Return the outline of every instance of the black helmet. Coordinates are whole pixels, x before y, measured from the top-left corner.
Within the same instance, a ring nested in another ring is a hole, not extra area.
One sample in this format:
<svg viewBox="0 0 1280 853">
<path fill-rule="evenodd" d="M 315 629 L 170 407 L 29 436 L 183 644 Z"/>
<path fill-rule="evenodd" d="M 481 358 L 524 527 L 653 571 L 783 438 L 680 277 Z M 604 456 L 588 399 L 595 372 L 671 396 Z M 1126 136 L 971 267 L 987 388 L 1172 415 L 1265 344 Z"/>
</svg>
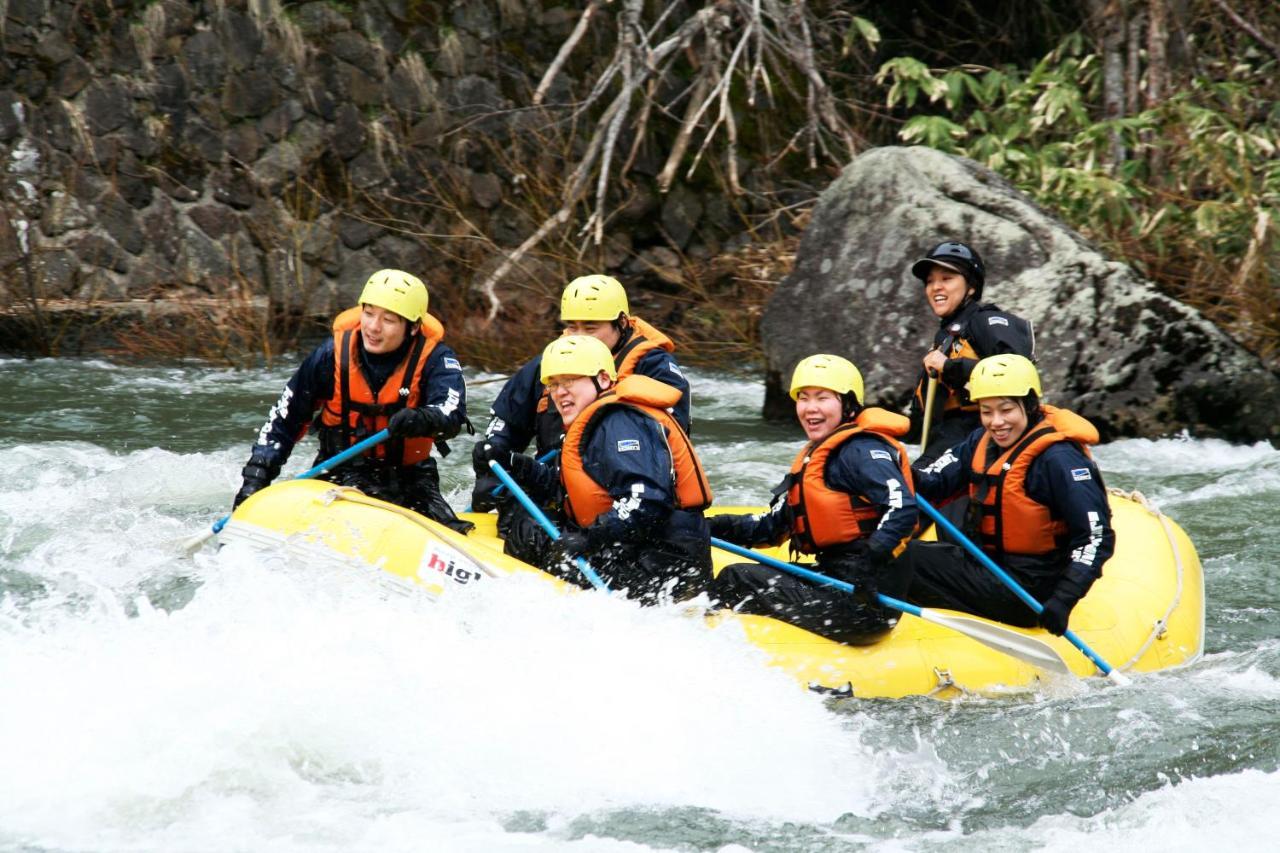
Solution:
<svg viewBox="0 0 1280 853">
<path fill-rule="evenodd" d="M 969 285 L 975 289 L 974 299 L 980 298 L 985 281 L 985 267 L 979 254 L 970 246 L 962 242 L 949 241 L 938 244 L 929 250 L 926 256 L 916 261 L 911 268 L 912 273 L 922 281 L 927 281 L 929 270 L 936 265 L 962 273 Z"/>
</svg>

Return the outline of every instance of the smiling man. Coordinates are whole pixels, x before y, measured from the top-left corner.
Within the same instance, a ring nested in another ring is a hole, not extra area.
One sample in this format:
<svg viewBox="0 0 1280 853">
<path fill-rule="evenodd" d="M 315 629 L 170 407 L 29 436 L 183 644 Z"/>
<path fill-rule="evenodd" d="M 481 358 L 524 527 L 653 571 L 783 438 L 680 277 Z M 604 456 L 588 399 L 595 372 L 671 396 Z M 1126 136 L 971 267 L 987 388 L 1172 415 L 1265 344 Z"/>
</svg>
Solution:
<svg viewBox="0 0 1280 853">
<path fill-rule="evenodd" d="M 562 538 L 553 545 L 547 536 L 518 545 L 507 540 L 508 552 L 576 582 L 583 580 L 569 558 L 583 555 L 610 585 L 646 602 L 692 597 L 704 587 L 711 575 L 708 529 L 702 512 L 713 500 L 710 488 L 692 443 L 671 411 L 681 397 L 678 390 L 644 375 L 619 376 L 609 346 L 592 335 L 568 335 L 548 344 L 540 359 L 540 378 L 565 431 L 559 466 L 541 464 L 529 457 L 491 444 L 485 445 L 484 460 L 497 460 L 537 501 L 562 505 Z"/>
<path fill-rule="evenodd" d="M 318 463 L 386 428 L 392 437 L 320 478 L 359 489 L 368 494 L 402 505 L 465 533 L 474 526 L 459 519 L 441 493 L 433 448 L 440 456 L 448 452 L 445 441 L 457 435 L 466 422 L 466 393 L 461 366 L 453 350 L 443 343 L 444 327 L 427 312 L 428 292 L 420 278 L 399 270 L 383 269 L 369 277 L 359 298 L 359 305 L 340 314 L 333 324 L 333 336 L 314 350 L 292 376 L 259 433 L 233 506 L 272 482 L 315 417 L 319 446 Z"/>
<path fill-rule="evenodd" d="M 1115 547 L 1105 486 L 1087 448 L 1099 440 L 1098 432 L 1083 416 L 1041 403 L 1041 383 L 1033 363 L 1019 355 L 999 355 L 980 360 L 971 373 L 968 391 L 979 407 L 981 426 L 967 439 L 915 474 L 918 493 L 938 504 L 962 494 L 969 496 L 970 510 L 967 526 L 989 555 L 1045 607 L 1038 624 L 1059 636 L 1066 630 L 1071 611 L 1097 579 Z M 1013 625 L 1035 627 L 1036 615 L 985 568 L 955 544 L 913 541 L 906 552 L 914 574 L 909 596 L 916 604 L 966 611 Z"/>
<path fill-rule="evenodd" d="M 632 313 L 623 284 L 611 276 L 595 274 L 575 278 L 566 285 L 561 296 L 560 318 L 564 335 L 587 335 L 599 339 L 609 349 L 619 379 L 635 374 L 648 376 L 680 392 L 671 412 L 686 433 L 691 431 L 690 385 L 673 357 L 675 345 L 668 336 Z M 521 367 L 504 385 L 493 404 L 483 440 L 476 443 L 472 454 L 476 480 L 471 503 L 476 512 L 498 508 L 502 533 L 516 535 L 537 530 L 525 514 L 508 499 L 495 499 L 492 494 L 498 483 L 485 466 L 485 448 L 524 452 L 532 440 L 538 457 L 559 446 L 565 429 L 541 380 L 540 354 Z M 512 518 L 521 518 L 525 531 L 511 531 Z"/>
</svg>

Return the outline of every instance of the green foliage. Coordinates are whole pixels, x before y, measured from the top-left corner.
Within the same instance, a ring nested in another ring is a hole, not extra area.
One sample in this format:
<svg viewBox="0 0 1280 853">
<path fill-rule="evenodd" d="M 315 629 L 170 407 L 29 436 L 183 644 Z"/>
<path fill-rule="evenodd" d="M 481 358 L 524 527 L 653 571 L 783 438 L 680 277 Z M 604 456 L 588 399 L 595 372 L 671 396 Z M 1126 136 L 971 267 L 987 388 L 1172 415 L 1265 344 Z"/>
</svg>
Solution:
<svg viewBox="0 0 1280 853">
<path fill-rule="evenodd" d="M 1242 61 L 1201 76 L 1160 103 L 1135 115 L 1102 121 L 1100 61 L 1083 38 L 1074 34 L 1032 67 L 930 69 L 917 60 L 904 56 L 884 62 L 877 76 L 890 107 L 921 108 L 899 129 L 899 139 L 968 157 L 993 168 L 1113 254 L 1131 262 L 1167 291 L 1207 311 L 1262 355 L 1280 354 L 1280 294 L 1271 282 L 1280 280 L 1280 129 L 1274 101 L 1259 95 L 1272 85 L 1276 62 Z"/>
</svg>

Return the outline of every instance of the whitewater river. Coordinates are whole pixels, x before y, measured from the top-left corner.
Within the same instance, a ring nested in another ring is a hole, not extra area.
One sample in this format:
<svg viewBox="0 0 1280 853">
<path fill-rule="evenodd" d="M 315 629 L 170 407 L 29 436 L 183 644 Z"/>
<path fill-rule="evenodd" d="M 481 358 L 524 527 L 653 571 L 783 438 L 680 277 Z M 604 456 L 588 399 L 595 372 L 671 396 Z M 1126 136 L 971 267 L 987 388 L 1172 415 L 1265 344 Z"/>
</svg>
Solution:
<svg viewBox="0 0 1280 853">
<path fill-rule="evenodd" d="M 228 510 L 249 445 L 292 366 L 240 373 L 198 366 L 135 368 L 94 361 L 0 361 L 0 849 L 28 851 L 486 851 L 1205 850 L 1274 850 L 1280 799 L 1280 451 L 1183 438 L 1120 441 L 1097 452 L 1110 484 L 1143 491 L 1188 531 L 1204 561 L 1208 594 L 1206 657 L 1185 670 L 1137 677 L 1127 688 L 1089 682 L 1001 700 L 827 702 L 766 667 L 742 642 L 675 613 L 590 595 L 564 596 L 501 585 L 464 605 L 393 593 L 363 574 L 258 560 L 227 548 L 182 558 L 176 544 Z M 762 390 L 755 379 L 694 372 L 696 438 L 723 503 L 761 503 L 790 460 L 799 433 L 758 422 Z M 469 440 L 442 466 L 450 499 L 459 510 L 468 503 Z M 480 426 L 497 383 L 474 385 L 471 411 Z M 285 474 L 310 466 L 315 446 L 309 439 Z"/>
</svg>

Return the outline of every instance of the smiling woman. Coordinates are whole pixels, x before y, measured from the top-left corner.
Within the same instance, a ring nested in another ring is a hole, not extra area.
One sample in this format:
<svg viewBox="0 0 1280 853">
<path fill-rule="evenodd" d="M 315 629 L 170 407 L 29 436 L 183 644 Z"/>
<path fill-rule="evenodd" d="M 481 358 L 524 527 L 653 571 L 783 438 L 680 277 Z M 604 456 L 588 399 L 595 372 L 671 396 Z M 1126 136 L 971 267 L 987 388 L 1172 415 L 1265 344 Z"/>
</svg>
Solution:
<svg viewBox="0 0 1280 853">
<path fill-rule="evenodd" d="M 927 463 L 978 428 L 977 406 L 965 389 L 970 374 L 980 358 L 1001 353 L 1014 353 L 1034 357 L 1034 336 L 1029 322 L 981 301 L 986 279 L 986 266 L 977 251 L 964 242 L 948 241 L 937 244 L 911 266 L 912 274 L 923 283 L 927 306 L 939 320 L 939 329 L 923 358 L 912 410 L 912 432 L 929 438 L 917 463 Z"/>
<path fill-rule="evenodd" d="M 897 624 L 897 614 L 881 607 L 875 596 L 882 586 L 893 597 L 902 597 L 910 578 L 894 565 L 894 553 L 915 528 L 916 517 L 907 452 L 897 439 L 907 431 L 907 418 L 879 408 L 863 408 L 864 382 L 854 364 L 836 355 L 820 354 L 804 358 L 793 371 L 790 391 L 798 420 L 808 439 L 776 493 L 787 496 L 759 515 L 716 514 L 710 521 L 713 537 L 741 546 L 777 545 L 789 538 L 794 551 L 816 555 L 819 572 L 854 585 L 857 596 L 752 563 L 724 567 L 712 586 L 712 596 L 741 612 L 777 617 L 838 642 L 864 646 L 883 639 Z"/>
<path fill-rule="evenodd" d="M 947 500 L 962 492 L 978 507 L 983 550 L 1044 606 L 1037 623 L 1057 636 L 1066 632 L 1071 611 L 1102 573 L 1102 567 L 1114 552 L 1115 538 L 1105 486 L 1087 446 L 1098 443 L 1098 432 L 1087 420 L 1067 410 L 1040 404 L 1041 383 L 1033 363 L 1019 355 L 1000 355 L 980 360 L 971 373 L 968 392 L 978 402 L 983 428 L 929 466 L 916 471 L 916 486 L 930 500 Z M 914 577 L 908 598 L 920 605 L 962 610 L 1014 625 L 1034 628 L 1037 616 L 987 570 L 953 543 L 914 541 L 906 549 Z"/>
</svg>

